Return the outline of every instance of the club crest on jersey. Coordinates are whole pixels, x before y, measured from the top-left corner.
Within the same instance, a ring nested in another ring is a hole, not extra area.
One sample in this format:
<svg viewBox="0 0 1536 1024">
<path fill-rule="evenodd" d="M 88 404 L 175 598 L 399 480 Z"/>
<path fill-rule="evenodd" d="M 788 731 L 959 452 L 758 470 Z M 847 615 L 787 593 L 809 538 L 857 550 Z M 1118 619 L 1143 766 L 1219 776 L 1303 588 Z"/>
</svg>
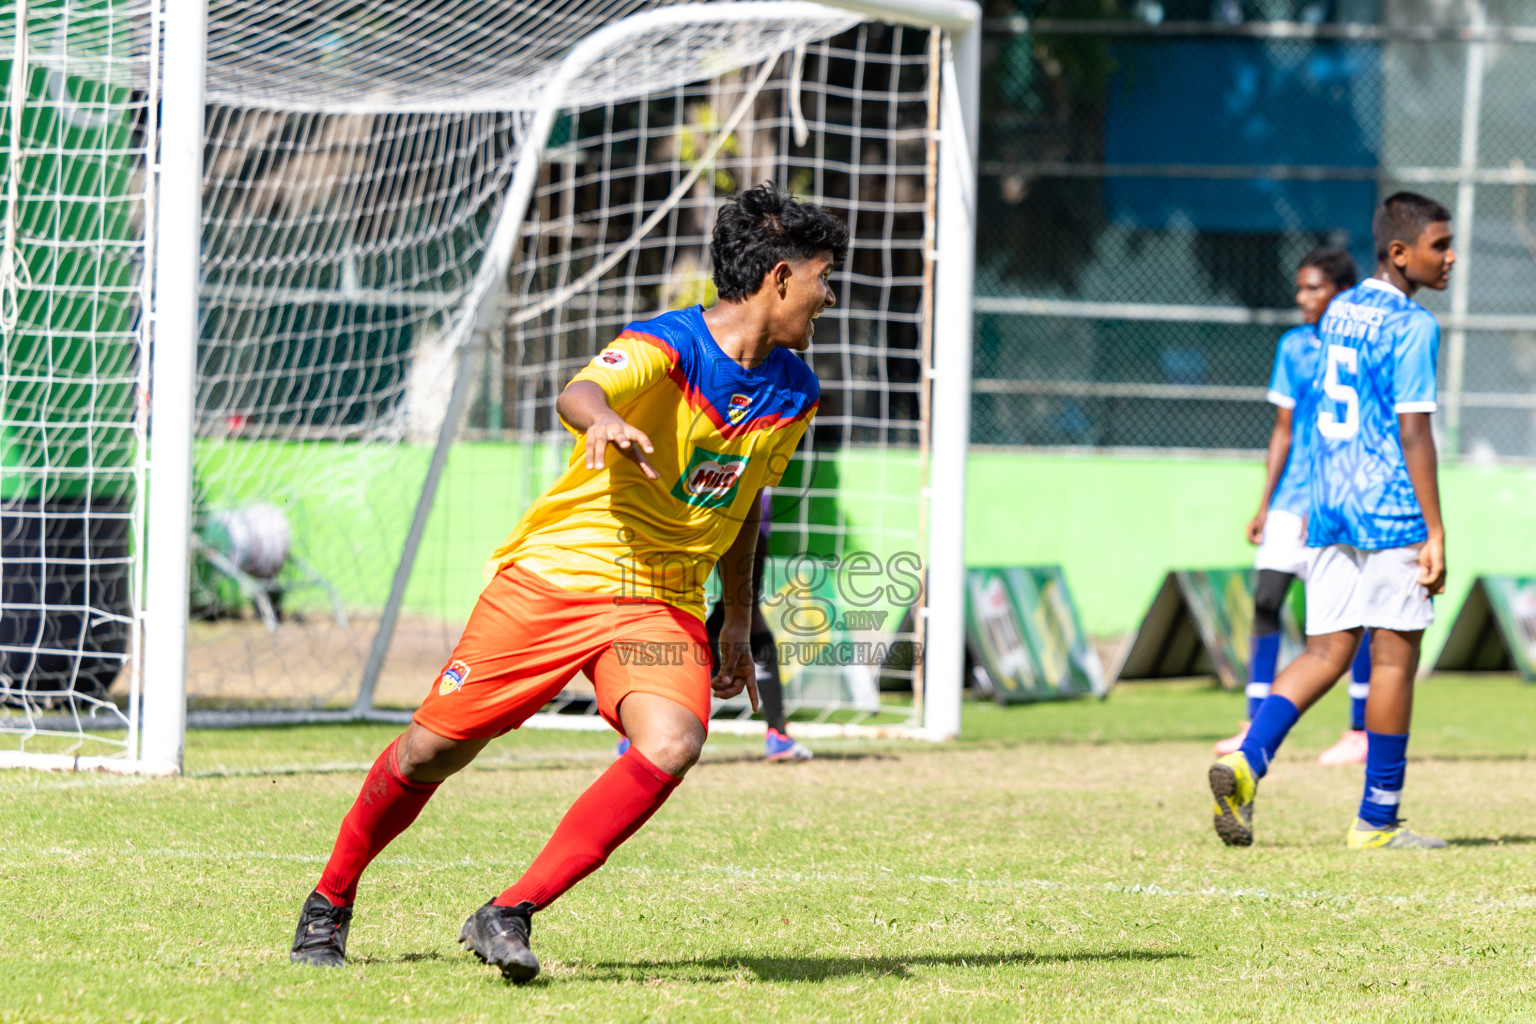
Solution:
<svg viewBox="0 0 1536 1024">
<path fill-rule="evenodd" d="M 610 348 L 601 351 L 594 361 L 602 367 L 614 370 L 622 370 L 627 367 L 629 360 L 627 353 L 617 349 Z"/>
<path fill-rule="evenodd" d="M 730 397 L 727 415 L 730 423 L 734 425 L 740 423 L 748 413 L 753 400 L 751 396 L 740 393 L 733 393 Z"/>
<path fill-rule="evenodd" d="M 470 673 L 470 668 L 464 661 L 455 659 L 443 672 L 439 686 L 439 696 L 445 696 L 459 689 L 464 683 Z"/>
<path fill-rule="evenodd" d="M 695 448 L 685 471 L 672 490 L 673 496 L 692 506 L 711 508 L 729 504 L 735 498 L 740 480 L 744 474 L 748 461 L 746 457 L 722 454 Z"/>
</svg>

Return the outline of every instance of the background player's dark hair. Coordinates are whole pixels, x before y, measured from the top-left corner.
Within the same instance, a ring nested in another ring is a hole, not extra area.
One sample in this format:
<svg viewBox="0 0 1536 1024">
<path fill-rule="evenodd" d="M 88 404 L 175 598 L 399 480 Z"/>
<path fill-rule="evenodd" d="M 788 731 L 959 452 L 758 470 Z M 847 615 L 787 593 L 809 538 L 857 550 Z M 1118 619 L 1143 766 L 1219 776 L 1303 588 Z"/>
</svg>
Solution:
<svg viewBox="0 0 1536 1024">
<path fill-rule="evenodd" d="M 1308 268 L 1316 268 L 1322 272 L 1339 292 L 1358 284 L 1358 275 L 1355 262 L 1348 252 L 1340 248 L 1328 246 L 1320 246 L 1313 249 L 1304 256 L 1298 265 L 1298 271 Z"/>
<path fill-rule="evenodd" d="M 1398 192 L 1385 199 L 1375 212 L 1373 219 L 1373 235 L 1378 262 L 1387 260 L 1390 243 L 1397 240 L 1411 246 L 1428 225 L 1440 221 L 1450 221 L 1451 213 L 1443 204 L 1419 194 L 1410 192 Z"/>
<path fill-rule="evenodd" d="M 818 252 L 831 250 L 835 266 L 845 259 L 850 237 L 843 221 L 817 205 L 797 201 L 792 194 L 767 181 L 728 199 L 720 210 L 714 227 L 711 254 L 714 266 L 713 277 L 720 300 L 739 301 L 758 291 L 765 274 L 779 261 L 800 262 L 813 258 Z"/>
</svg>

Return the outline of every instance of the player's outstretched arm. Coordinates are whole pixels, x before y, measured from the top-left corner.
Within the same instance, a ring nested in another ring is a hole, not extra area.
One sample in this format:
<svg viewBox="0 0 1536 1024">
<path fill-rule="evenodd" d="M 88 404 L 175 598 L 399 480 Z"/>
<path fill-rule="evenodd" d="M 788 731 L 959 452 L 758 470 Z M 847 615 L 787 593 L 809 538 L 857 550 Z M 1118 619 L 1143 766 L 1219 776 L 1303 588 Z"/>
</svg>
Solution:
<svg viewBox="0 0 1536 1024">
<path fill-rule="evenodd" d="M 1246 532 L 1249 542 L 1255 545 L 1261 544 L 1269 506 L 1287 463 L 1291 445 L 1293 409 L 1277 408 L 1275 421 L 1266 451 L 1266 480 L 1257 514 L 1249 521 Z"/>
<path fill-rule="evenodd" d="M 735 539 L 718 564 L 722 583 L 721 602 L 724 608 L 724 619 L 719 638 L 720 666 L 711 686 L 719 699 L 727 699 L 746 690 L 754 713 L 759 707 L 755 667 L 749 647 L 754 611 L 756 606 L 752 575 L 755 550 L 758 543 L 762 494 L 760 490 L 753 497 Z"/>
<path fill-rule="evenodd" d="M 1399 436 L 1405 464 L 1428 530 L 1428 537 L 1421 550 L 1419 583 L 1427 588 L 1432 595 L 1444 592 L 1446 574 L 1445 557 L 1445 535 L 1438 492 L 1437 457 L 1430 422 L 1430 414 L 1426 412 L 1407 412 L 1398 414 Z"/>
<path fill-rule="evenodd" d="M 577 380 L 567 386 L 557 401 L 556 410 L 562 420 L 575 430 L 585 435 L 585 466 L 590 469 L 604 469 L 607 445 L 615 444 L 624 455 L 635 461 L 648 479 L 659 480 L 659 474 L 644 456 L 655 451 L 647 434 L 625 422 L 608 404 L 607 397 L 601 387 L 589 381 Z"/>
</svg>

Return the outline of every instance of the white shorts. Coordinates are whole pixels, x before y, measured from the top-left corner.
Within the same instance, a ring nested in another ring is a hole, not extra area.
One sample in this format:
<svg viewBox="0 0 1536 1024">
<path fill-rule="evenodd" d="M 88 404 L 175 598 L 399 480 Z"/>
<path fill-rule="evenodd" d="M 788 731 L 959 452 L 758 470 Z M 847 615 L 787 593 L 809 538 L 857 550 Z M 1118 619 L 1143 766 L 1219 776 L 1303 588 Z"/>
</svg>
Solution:
<svg viewBox="0 0 1536 1024">
<path fill-rule="evenodd" d="M 1418 583 L 1420 543 L 1411 546 L 1369 551 L 1342 544 L 1313 549 L 1307 587 L 1307 635 L 1314 636 L 1362 627 L 1402 631 L 1423 630 L 1434 622 L 1433 601 L 1426 588 Z"/>
<path fill-rule="evenodd" d="M 1303 518 L 1291 512 L 1277 509 L 1267 512 L 1262 540 L 1255 557 L 1255 568 L 1292 574 L 1306 581 L 1312 552 L 1306 545 Z"/>
</svg>

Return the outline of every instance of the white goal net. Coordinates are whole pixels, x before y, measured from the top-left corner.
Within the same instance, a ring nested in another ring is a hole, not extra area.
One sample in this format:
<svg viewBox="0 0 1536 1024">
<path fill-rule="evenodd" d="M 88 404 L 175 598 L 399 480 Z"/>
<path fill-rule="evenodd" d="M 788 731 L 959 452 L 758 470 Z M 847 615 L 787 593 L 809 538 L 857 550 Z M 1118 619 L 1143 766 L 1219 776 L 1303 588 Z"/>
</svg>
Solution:
<svg viewBox="0 0 1536 1024">
<path fill-rule="evenodd" d="M 141 5 L 32 0 L 0 15 L 0 240 L 0 625 L 0 727 L 14 734 L 17 746 L 45 753 L 66 750 L 107 757 L 131 754 L 139 693 L 137 613 L 142 522 L 144 427 L 140 414 L 148 383 L 143 314 L 149 303 L 146 266 L 152 182 L 147 172 L 156 111 L 149 84 L 148 7 Z"/>
<path fill-rule="evenodd" d="M 770 179 L 834 211 L 848 223 L 852 240 L 848 262 L 833 278 L 838 304 L 822 315 L 808 361 L 822 382 L 820 414 L 773 502 L 764 598 L 778 645 L 789 711 L 819 723 L 909 724 L 915 715 L 909 647 L 916 638 L 904 615 L 922 596 L 908 575 L 922 564 L 920 465 L 927 413 L 922 370 L 932 308 L 925 303 L 936 185 L 934 130 L 940 41 L 936 31 L 864 23 L 739 71 L 632 102 L 576 108 L 559 121 L 512 274 L 491 363 L 506 368 L 470 423 L 478 436 L 517 440 L 516 506 L 549 485 L 564 468 L 571 442 L 555 416 L 554 401 L 567 380 L 632 320 L 714 299 L 708 243 L 720 201 L 739 189 Z M 583 679 L 556 706 L 591 711 Z M 740 699 L 716 715 L 745 715 L 751 709 Z M 853 561 L 867 576 L 852 582 L 841 569 Z"/>
<path fill-rule="evenodd" d="M 571 443 L 551 413 L 559 387 L 629 321 L 709 299 L 708 236 L 721 199 L 760 180 L 774 180 L 844 216 L 855 239 L 809 361 L 823 383 L 821 415 L 775 502 L 770 579 L 791 712 L 826 723 L 914 727 L 921 722 L 921 652 L 929 471 L 941 68 L 948 43 L 941 30 L 808 3 L 511 5 L 463 0 L 416 5 L 213 1 L 208 10 L 190 558 L 185 694 L 193 724 L 406 714 L 442 666 L 481 587 L 484 558 L 563 465 Z M 143 582 L 158 566 L 145 544 L 143 496 L 153 481 L 152 331 L 157 115 L 170 70 L 160 73 L 161 10 L 101 0 L 31 0 L 0 33 L 0 60 L 10 57 L 0 157 L 6 160 L 0 283 L 5 285 L 4 546 L 0 551 L 0 728 L 26 753 L 133 758 L 141 682 Z M 590 710 L 578 684 L 549 711 Z"/>
</svg>

